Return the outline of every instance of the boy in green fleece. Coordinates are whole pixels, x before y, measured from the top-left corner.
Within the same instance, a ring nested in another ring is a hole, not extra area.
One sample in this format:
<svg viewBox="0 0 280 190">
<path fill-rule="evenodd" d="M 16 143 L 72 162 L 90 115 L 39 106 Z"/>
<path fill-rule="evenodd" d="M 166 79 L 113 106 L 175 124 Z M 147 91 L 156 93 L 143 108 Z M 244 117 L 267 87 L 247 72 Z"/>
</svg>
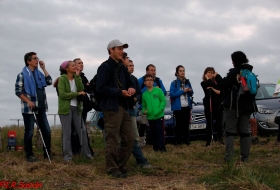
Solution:
<svg viewBox="0 0 280 190">
<path fill-rule="evenodd" d="M 142 78 L 144 79 L 144 83 L 147 88 L 147 89 L 142 95 L 142 110 L 143 114 L 147 116 L 152 134 L 153 138 L 153 150 L 156 151 L 166 152 L 166 149 L 164 139 L 163 119 L 165 106 L 166 106 L 166 100 L 164 95 L 161 89 L 157 87 L 153 87 L 154 79 L 152 75 L 148 74 L 147 74 Z"/>
</svg>

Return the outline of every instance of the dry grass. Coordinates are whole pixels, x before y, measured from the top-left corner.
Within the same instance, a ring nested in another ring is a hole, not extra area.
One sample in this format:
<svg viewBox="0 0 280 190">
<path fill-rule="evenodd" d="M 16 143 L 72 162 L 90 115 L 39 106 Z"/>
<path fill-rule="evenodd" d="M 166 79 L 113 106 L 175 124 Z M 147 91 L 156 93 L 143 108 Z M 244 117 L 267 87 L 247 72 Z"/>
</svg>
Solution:
<svg viewBox="0 0 280 190">
<path fill-rule="evenodd" d="M 143 148 L 144 154 L 152 165 L 157 166 L 157 169 L 148 169 L 138 168 L 133 157 L 129 159 L 128 166 L 130 170 L 128 178 L 122 179 L 113 179 L 107 176 L 105 171 L 104 150 L 102 135 L 98 131 L 94 133 L 92 141 L 94 150 L 100 155 L 93 160 L 88 160 L 82 157 L 75 156 L 73 165 L 64 165 L 62 157 L 61 146 L 61 134 L 59 129 L 52 129 L 52 147 L 54 158 L 51 164 L 43 158 L 41 149 L 34 148 L 35 154 L 41 161 L 34 163 L 30 163 L 26 162 L 24 152 L 13 152 L 2 149 L 0 155 L 0 180 L 8 181 L 41 182 L 43 185 L 43 189 L 123 189 L 132 190 L 139 189 L 176 190 L 193 189 L 197 190 L 212 189 L 277 189 L 280 185 L 280 172 L 279 159 L 280 147 L 273 147 L 273 140 L 266 145 L 252 146 L 251 153 L 250 162 L 245 164 L 238 163 L 238 140 L 236 140 L 236 162 L 228 164 L 223 162 L 224 146 L 215 144 L 209 148 L 204 147 L 205 142 L 201 141 L 193 141 L 189 147 L 185 146 L 179 146 L 167 145 L 167 153 L 160 153 L 152 151 L 152 147 L 148 145 Z M 9 129 L 16 129 L 18 133 L 17 143 L 23 145 L 23 128 L 12 127 Z M 7 143 L 6 135 L 9 128 L 2 128 L 3 145 L 6 147 Z M 275 140 L 275 137 L 270 138 Z"/>
</svg>

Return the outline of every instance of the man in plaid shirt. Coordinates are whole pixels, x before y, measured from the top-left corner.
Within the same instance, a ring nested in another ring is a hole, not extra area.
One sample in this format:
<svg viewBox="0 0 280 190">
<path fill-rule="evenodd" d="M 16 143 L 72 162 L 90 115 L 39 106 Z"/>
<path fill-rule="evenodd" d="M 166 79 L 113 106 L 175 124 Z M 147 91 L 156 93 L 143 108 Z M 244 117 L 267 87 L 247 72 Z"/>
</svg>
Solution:
<svg viewBox="0 0 280 190">
<path fill-rule="evenodd" d="M 38 108 L 35 112 L 38 124 L 41 130 L 46 147 L 46 149 L 50 155 L 51 134 L 50 127 L 47 119 L 46 112 L 48 109 L 46 97 L 45 87 L 52 84 L 52 79 L 45 67 L 45 63 L 36 56 L 38 55 L 34 52 L 30 52 L 25 54 L 24 59 L 26 65 L 22 70 L 22 72 L 18 74 L 15 85 L 15 93 L 21 100 L 21 109 L 23 117 L 25 127 L 24 140 L 24 145 L 26 154 L 26 158 L 28 162 L 36 162 L 37 160 L 34 156 L 32 149 L 32 140 L 34 128 L 34 116 L 32 111 L 35 107 Z M 39 63 L 42 70 L 43 70 L 44 74 L 38 70 L 38 65 Z M 44 158 L 47 158 L 47 154 L 44 149 Z"/>
</svg>

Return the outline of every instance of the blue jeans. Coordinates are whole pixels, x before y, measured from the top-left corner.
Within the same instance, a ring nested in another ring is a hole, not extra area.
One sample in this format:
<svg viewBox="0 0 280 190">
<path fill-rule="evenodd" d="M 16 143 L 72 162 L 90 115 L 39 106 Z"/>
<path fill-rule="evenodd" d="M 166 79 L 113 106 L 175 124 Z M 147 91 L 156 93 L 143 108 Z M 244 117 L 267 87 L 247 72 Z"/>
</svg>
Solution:
<svg viewBox="0 0 280 190">
<path fill-rule="evenodd" d="M 135 140 L 134 143 L 133 148 L 133 152 L 132 152 L 134 157 L 135 157 L 137 164 L 138 165 L 145 165 L 149 164 L 147 160 L 144 156 L 141 148 L 139 145 L 138 141 Z"/>
<path fill-rule="evenodd" d="M 34 118 L 34 114 L 28 114 L 22 113 L 25 127 L 24 140 L 24 148 L 26 153 L 26 157 L 33 156 L 34 154 L 32 150 L 32 140 L 34 129 L 34 125 L 35 121 Z M 43 139 L 45 143 L 48 153 L 50 154 L 51 134 L 50 126 L 49 125 L 45 111 L 45 109 L 42 109 L 38 108 L 38 114 L 36 114 L 38 125 L 37 127 L 39 127 L 42 133 Z M 43 147 L 44 153 L 44 157 L 47 158 L 47 155 Z"/>
</svg>

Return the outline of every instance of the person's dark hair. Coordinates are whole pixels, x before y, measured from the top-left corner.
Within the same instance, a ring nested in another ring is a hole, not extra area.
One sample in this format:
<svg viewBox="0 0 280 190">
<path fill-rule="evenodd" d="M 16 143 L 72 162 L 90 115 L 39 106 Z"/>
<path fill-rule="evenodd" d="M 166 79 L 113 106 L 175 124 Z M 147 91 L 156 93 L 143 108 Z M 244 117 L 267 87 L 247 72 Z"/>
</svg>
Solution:
<svg viewBox="0 0 280 190">
<path fill-rule="evenodd" d="M 176 67 L 175 76 L 178 76 L 178 72 L 181 67 L 185 68 L 183 67 L 185 66 L 179 65 Z"/>
<path fill-rule="evenodd" d="M 208 71 L 213 71 L 215 74 L 215 69 L 212 67 L 207 67 L 204 72 L 202 78 L 203 81 L 206 81 L 206 77 L 205 76 Z"/>
<path fill-rule="evenodd" d="M 108 49 L 108 53 L 110 56 L 110 49 Z M 112 48 L 110 48 L 114 50 L 116 48 L 114 47 Z"/>
<path fill-rule="evenodd" d="M 128 54 L 125 52 L 124 51 L 122 58 L 123 59 L 125 59 L 126 58 Z"/>
<path fill-rule="evenodd" d="M 145 81 L 146 78 L 150 78 L 154 79 L 155 78 L 151 75 L 149 74 L 145 74 L 147 75 L 144 75 L 143 80 Z"/>
<path fill-rule="evenodd" d="M 147 64 L 146 71 L 150 70 L 149 69 L 149 67 L 156 67 L 152 64 L 149 64 L 148 66 Z"/>
<path fill-rule="evenodd" d="M 75 63 L 75 61 L 80 60 L 82 60 L 80 58 L 76 58 L 72 61 Z"/>
<path fill-rule="evenodd" d="M 24 56 L 25 65 L 28 66 L 29 65 L 27 61 L 31 61 L 33 55 L 38 55 L 34 52 L 28 52 L 30 53 L 26 53 Z"/>
<path fill-rule="evenodd" d="M 67 74 L 67 73 L 66 69 L 65 69 L 60 66 L 59 71 L 60 71 L 60 75 Z M 69 63 L 73 61 L 69 61 L 66 67 L 67 69 L 69 67 Z"/>
<path fill-rule="evenodd" d="M 248 63 L 249 61 L 246 56 L 242 51 L 237 51 L 232 54 L 231 55 L 232 60 L 234 64 L 234 67 L 237 67 L 244 63 Z"/>
<path fill-rule="evenodd" d="M 57 88 L 58 87 L 59 77 L 54 81 L 53 86 L 53 87 Z"/>
</svg>

